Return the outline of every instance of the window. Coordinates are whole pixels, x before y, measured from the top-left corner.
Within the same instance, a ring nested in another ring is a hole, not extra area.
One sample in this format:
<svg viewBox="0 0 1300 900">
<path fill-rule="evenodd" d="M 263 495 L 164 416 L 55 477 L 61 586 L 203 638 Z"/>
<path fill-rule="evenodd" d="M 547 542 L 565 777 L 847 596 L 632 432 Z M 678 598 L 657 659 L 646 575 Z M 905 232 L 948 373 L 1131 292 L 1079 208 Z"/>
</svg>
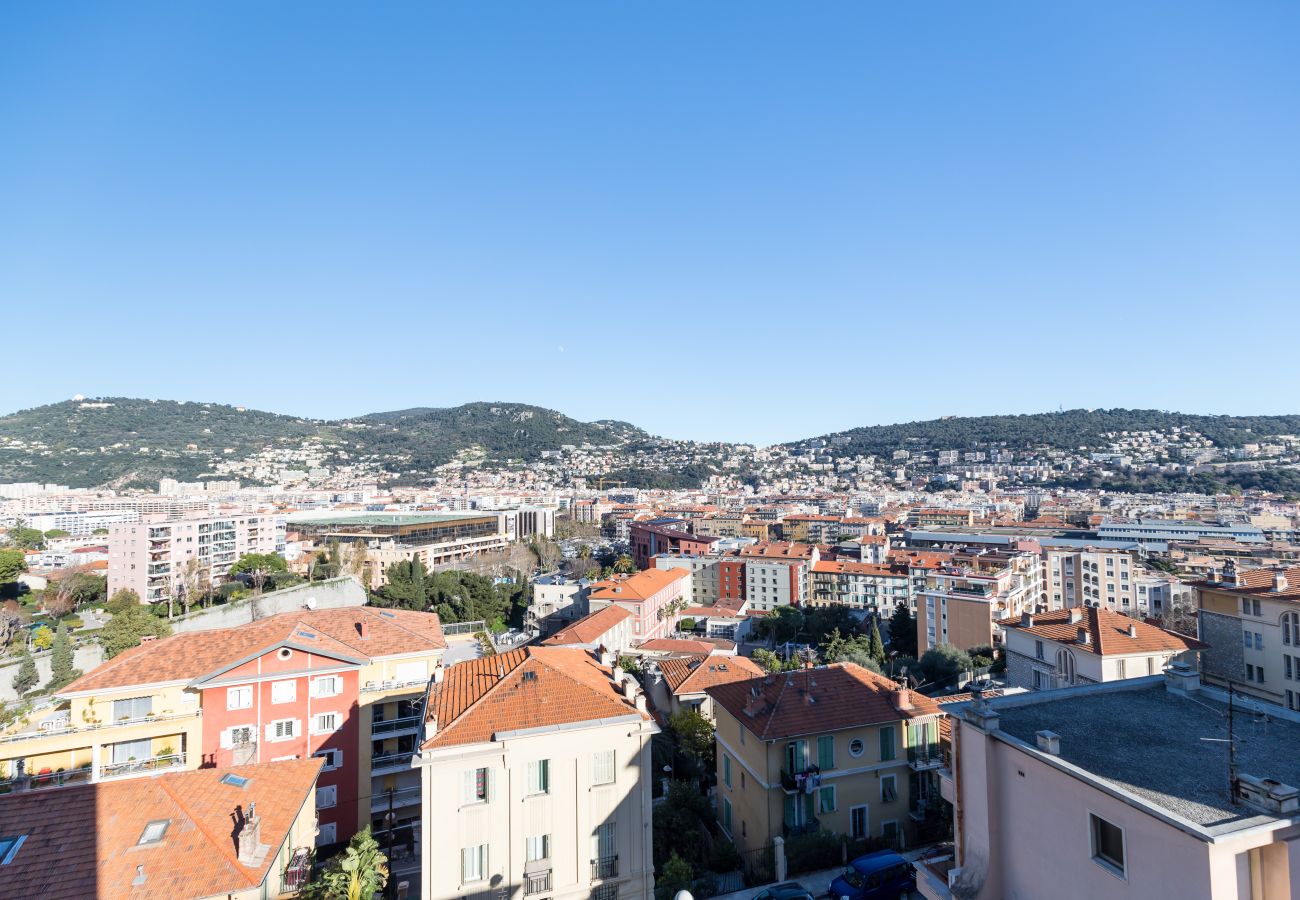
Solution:
<svg viewBox="0 0 1300 900">
<path fill-rule="evenodd" d="M 617 855 L 615 822 L 606 822 L 597 827 L 593 835 L 593 859 L 600 861 L 614 859 Z"/>
<path fill-rule="evenodd" d="M 1252 645 L 1252 634 L 1248 631 L 1243 632 L 1244 642 L 1245 649 L 1251 649 Z"/>
<path fill-rule="evenodd" d="M 612 784 L 616 779 L 615 767 L 615 755 L 613 750 L 599 751 L 592 754 L 592 785 Z"/>
<path fill-rule="evenodd" d="M 532 795 L 549 793 L 549 759 L 527 763 L 526 788 L 526 794 Z"/>
<path fill-rule="evenodd" d="M 881 832 L 882 839 L 890 846 L 896 846 L 898 843 L 898 825 L 896 821 L 891 820 L 882 823 Z"/>
<path fill-rule="evenodd" d="M 337 842 L 337 824 L 332 823 L 321 823 L 318 827 L 316 842 L 316 846 L 326 846 Z"/>
<path fill-rule="evenodd" d="M 337 730 L 339 726 L 339 713 L 321 713 L 314 716 L 313 730 L 313 734 L 330 733 Z"/>
<path fill-rule="evenodd" d="M 887 761 L 895 759 L 896 755 L 895 736 L 895 730 L 894 726 L 884 726 L 879 729 L 880 757 L 881 761 Z"/>
<path fill-rule="evenodd" d="M 484 880 L 486 876 L 488 849 L 486 843 L 472 847 L 462 849 L 461 880 L 463 884 L 471 883 Z"/>
<path fill-rule="evenodd" d="M 848 751 L 850 756 L 856 758 L 861 757 L 865 749 L 863 740 L 855 738 L 849 742 Z"/>
<path fill-rule="evenodd" d="M 887 775 L 880 778 L 881 802 L 889 803 L 897 800 L 896 776 L 892 775 Z"/>
<path fill-rule="evenodd" d="M 723 781 L 726 787 L 732 788 L 732 759 L 724 753 L 723 758 Z"/>
<path fill-rule="evenodd" d="M 818 793 L 819 809 L 820 813 L 829 813 L 835 811 L 836 807 L 836 788 L 832 785 L 818 788 Z"/>
<path fill-rule="evenodd" d="M 337 786 L 333 785 L 321 786 L 316 789 L 316 805 L 318 809 L 333 808 L 337 802 Z"/>
<path fill-rule="evenodd" d="M 297 736 L 298 731 L 297 724 L 297 720 L 290 719 L 274 721 L 266 726 L 266 736 L 268 741 L 278 741 L 291 739 Z"/>
<path fill-rule="evenodd" d="M 487 802 L 490 797 L 490 773 L 488 768 L 482 767 L 464 772 L 463 779 L 462 804 L 467 805 Z"/>
<path fill-rule="evenodd" d="M 322 758 L 326 761 L 322 771 L 332 771 L 341 767 L 343 759 L 343 751 L 335 749 L 325 749 L 312 754 L 314 758 Z"/>
<path fill-rule="evenodd" d="M 279 704 L 293 702 L 296 698 L 296 682 L 292 680 L 272 682 L 272 704 Z"/>
<path fill-rule="evenodd" d="M 866 805 L 851 807 L 849 811 L 850 827 L 850 837 L 857 839 L 861 839 L 868 836 L 868 810 Z"/>
<path fill-rule="evenodd" d="M 1125 877 L 1125 839 L 1123 829 L 1093 814 L 1089 814 L 1091 838 L 1091 855 L 1094 860 L 1120 877 Z"/>
<path fill-rule="evenodd" d="M 251 686 L 229 688 L 227 691 L 227 710 L 234 710 L 251 708 L 252 704 L 253 692 Z"/>
<path fill-rule="evenodd" d="M 722 826 L 730 833 L 732 826 L 732 805 L 729 799 L 724 797 L 722 800 Z"/>
<path fill-rule="evenodd" d="M 170 820 L 156 820 L 148 823 L 145 827 L 136 845 L 142 845 L 154 843 L 161 841 L 168 827 Z"/>
<path fill-rule="evenodd" d="M 320 698 L 338 696 L 342 690 L 341 678 L 338 676 L 323 676 L 313 680 L 312 685 L 312 696 Z"/>
<path fill-rule="evenodd" d="M 1300 645 L 1300 613 L 1290 612 L 1283 615 L 1281 619 L 1282 631 L 1282 642 L 1287 645 Z"/>
<path fill-rule="evenodd" d="M 1245 681 L 1255 681 L 1255 668 L 1253 664 L 1245 664 Z"/>
<path fill-rule="evenodd" d="M 1263 637 L 1261 632 L 1254 632 L 1254 649 L 1259 650 L 1263 650 Z"/>
<path fill-rule="evenodd" d="M 225 729 L 221 745 L 224 749 L 252 744 L 254 740 L 254 726 L 236 726 Z"/>
<path fill-rule="evenodd" d="M 1041 660 L 1045 658 L 1044 651 L 1044 643 L 1040 640 L 1035 640 L 1035 654 L 1036 658 Z"/>
<path fill-rule="evenodd" d="M 550 845 L 549 834 L 545 834 L 532 837 L 526 838 L 526 862 L 532 862 L 550 859 Z"/>
<path fill-rule="evenodd" d="M 0 865 L 6 865 L 10 864 L 25 841 L 28 834 L 19 834 L 17 835 L 0 836 Z"/>
<path fill-rule="evenodd" d="M 834 749 L 834 738 L 830 735 L 818 736 L 817 743 L 818 767 L 822 770 L 828 770 L 835 768 Z"/>
<path fill-rule="evenodd" d="M 152 696 L 146 696 L 113 701 L 113 721 L 141 719 L 152 713 Z"/>
</svg>

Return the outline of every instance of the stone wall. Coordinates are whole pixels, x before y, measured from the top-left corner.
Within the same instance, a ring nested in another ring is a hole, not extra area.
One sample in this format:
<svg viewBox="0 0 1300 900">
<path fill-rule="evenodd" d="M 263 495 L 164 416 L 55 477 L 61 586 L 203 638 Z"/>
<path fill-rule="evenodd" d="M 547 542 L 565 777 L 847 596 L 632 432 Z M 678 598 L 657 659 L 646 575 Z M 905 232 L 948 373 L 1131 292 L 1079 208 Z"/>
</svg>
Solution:
<svg viewBox="0 0 1300 900">
<path fill-rule="evenodd" d="M 0 701 L 11 702 L 19 699 L 18 694 L 13 687 L 13 681 L 17 674 L 19 665 L 18 657 L 9 657 L 0 662 Z M 104 651 L 98 643 L 88 643 L 75 649 L 74 654 L 74 666 L 84 673 L 100 665 L 104 660 Z M 42 651 L 33 654 L 38 674 L 38 687 L 42 687 L 49 682 L 51 675 L 51 651 Z"/>
<path fill-rule="evenodd" d="M 1199 638 L 1210 646 L 1200 654 L 1201 668 L 1204 673 L 1222 679 L 1241 680 L 1244 672 L 1244 658 L 1241 620 L 1234 616 L 1228 616 L 1202 609 L 1199 613 Z"/>
<path fill-rule="evenodd" d="M 201 631 L 238 626 L 252 622 L 255 617 L 263 618 L 280 613 L 302 610 L 310 603 L 313 608 L 322 609 L 364 606 L 367 598 L 364 588 L 355 578 L 345 576 L 339 578 L 299 585 L 263 594 L 259 599 L 246 598 L 238 602 L 208 609 L 192 610 L 188 615 L 175 618 L 172 623 L 173 633 Z"/>
</svg>

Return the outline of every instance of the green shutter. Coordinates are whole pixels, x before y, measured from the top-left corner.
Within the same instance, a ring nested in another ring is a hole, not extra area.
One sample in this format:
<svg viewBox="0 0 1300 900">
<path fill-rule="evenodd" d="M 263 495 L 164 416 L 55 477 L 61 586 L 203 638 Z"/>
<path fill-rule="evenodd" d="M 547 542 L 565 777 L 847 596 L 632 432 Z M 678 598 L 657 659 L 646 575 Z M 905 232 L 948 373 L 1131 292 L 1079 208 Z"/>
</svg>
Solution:
<svg viewBox="0 0 1300 900">
<path fill-rule="evenodd" d="M 834 736 L 826 735 L 817 738 L 817 753 L 818 759 L 817 764 L 820 770 L 826 770 L 833 769 L 835 765 L 834 754 Z"/>
<path fill-rule="evenodd" d="M 896 757 L 895 742 L 895 730 L 893 726 L 885 726 L 880 728 L 879 732 L 880 740 L 880 757 L 882 761 L 892 760 Z"/>
</svg>

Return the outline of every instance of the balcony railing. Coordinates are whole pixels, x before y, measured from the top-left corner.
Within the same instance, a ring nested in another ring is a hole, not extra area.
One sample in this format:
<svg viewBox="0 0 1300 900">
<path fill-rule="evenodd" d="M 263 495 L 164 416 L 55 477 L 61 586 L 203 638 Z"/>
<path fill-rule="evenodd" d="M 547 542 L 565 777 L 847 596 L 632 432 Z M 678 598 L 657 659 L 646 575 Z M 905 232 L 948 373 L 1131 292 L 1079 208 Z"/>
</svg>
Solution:
<svg viewBox="0 0 1300 900">
<path fill-rule="evenodd" d="M 550 869 L 528 873 L 524 874 L 524 895 L 530 895 L 546 892 L 551 890 L 552 878 L 552 873 Z"/>
<path fill-rule="evenodd" d="M 288 866 L 286 867 L 282 881 L 282 892 L 286 893 L 297 892 L 307 883 L 311 874 L 311 851 L 305 848 L 300 848 L 295 850 Z"/>
<path fill-rule="evenodd" d="M 101 767 L 100 773 L 102 778 L 111 778 L 165 770 L 184 766 L 185 758 L 184 754 L 173 754 L 148 759 L 107 764 Z"/>
<path fill-rule="evenodd" d="M 618 877 L 618 855 L 591 860 L 591 876 L 592 880 L 597 880 Z"/>
<path fill-rule="evenodd" d="M 421 803 L 420 786 L 406 787 L 393 790 L 392 803 L 394 809 L 407 807 Z M 372 793 L 371 804 L 372 814 L 382 814 L 387 812 L 389 804 L 389 796 L 387 790 Z"/>
<path fill-rule="evenodd" d="M 781 775 L 781 783 L 783 788 L 788 791 L 803 791 L 805 786 L 805 781 L 808 776 L 819 774 L 820 770 L 817 766 L 810 766 L 792 773 L 782 768 Z"/>
<path fill-rule="evenodd" d="M 36 739 L 56 734 L 69 734 L 142 724 L 201 717 L 201 708 L 197 708 L 192 712 L 167 715 L 148 715 L 141 717 L 131 717 L 112 721 L 73 726 L 69 717 L 57 717 L 40 724 L 39 730 L 5 735 L 0 735 L 0 744 Z"/>
<path fill-rule="evenodd" d="M 372 757 L 371 764 L 372 773 L 376 770 L 383 768 L 398 767 L 403 767 L 407 766 L 414 755 L 414 751 L 400 752 L 380 755 Z"/>
<path fill-rule="evenodd" d="M 427 683 L 427 679 L 423 678 L 419 680 L 405 681 L 396 681 L 366 682 L 360 689 L 362 693 L 371 692 L 377 692 L 409 687 L 419 687 L 423 688 Z"/>
<path fill-rule="evenodd" d="M 418 728 L 422 718 L 420 714 L 388 720 L 377 721 L 372 723 L 372 735 L 379 735 L 407 729 Z"/>
<path fill-rule="evenodd" d="M 791 837 L 815 833 L 820 830 L 820 821 L 815 817 L 810 817 L 803 821 L 798 823 L 786 823 L 784 827 L 785 835 Z"/>
<path fill-rule="evenodd" d="M 92 775 L 92 766 L 87 766 L 73 769 L 51 772 L 43 770 L 25 777 L 28 790 L 37 790 L 66 786 L 90 782 Z M 20 788 L 20 779 L 12 778 L 0 781 L 0 795 L 10 793 Z"/>
<path fill-rule="evenodd" d="M 940 746 L 936 744 L 923 744 L 908 748 L 908 761 L 913 771 L 922 771 L 940 768 L 945 764 Z"/>
</svg>

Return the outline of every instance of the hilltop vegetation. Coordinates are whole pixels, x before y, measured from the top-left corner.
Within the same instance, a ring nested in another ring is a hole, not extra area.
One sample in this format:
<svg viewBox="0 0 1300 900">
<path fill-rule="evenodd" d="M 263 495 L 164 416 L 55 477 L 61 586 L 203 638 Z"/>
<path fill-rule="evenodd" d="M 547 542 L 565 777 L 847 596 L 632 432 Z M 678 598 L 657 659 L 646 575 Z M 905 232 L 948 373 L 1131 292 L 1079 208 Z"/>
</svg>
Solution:
<svg viewBox="0 0 1300 900">
<path fill-rule="evenodd" d="M 1300 433 L 1300 415 L 1254 416 L 1217 416 L 1119 408 L 1090 410 L 1077 409 L 1056 413 L 947 418 L 901 424 L 863 427 L 821 437 L 836 444 L 836 452 L 845 455 L 885 455 L 899 449 L 969 449 L 985 446 L 1003 446 L 1013 449 L 1048 447 L 1063 449 L 1098 448 L 1105 446 L 1107 433 L 1166 430 L 1177 427 L 1198 432 L 1219 447 L 1235 447 L 1273 435 Z M 809 441 L 798 441 L 789 446 L 806 446 Z"/>
</svg>

